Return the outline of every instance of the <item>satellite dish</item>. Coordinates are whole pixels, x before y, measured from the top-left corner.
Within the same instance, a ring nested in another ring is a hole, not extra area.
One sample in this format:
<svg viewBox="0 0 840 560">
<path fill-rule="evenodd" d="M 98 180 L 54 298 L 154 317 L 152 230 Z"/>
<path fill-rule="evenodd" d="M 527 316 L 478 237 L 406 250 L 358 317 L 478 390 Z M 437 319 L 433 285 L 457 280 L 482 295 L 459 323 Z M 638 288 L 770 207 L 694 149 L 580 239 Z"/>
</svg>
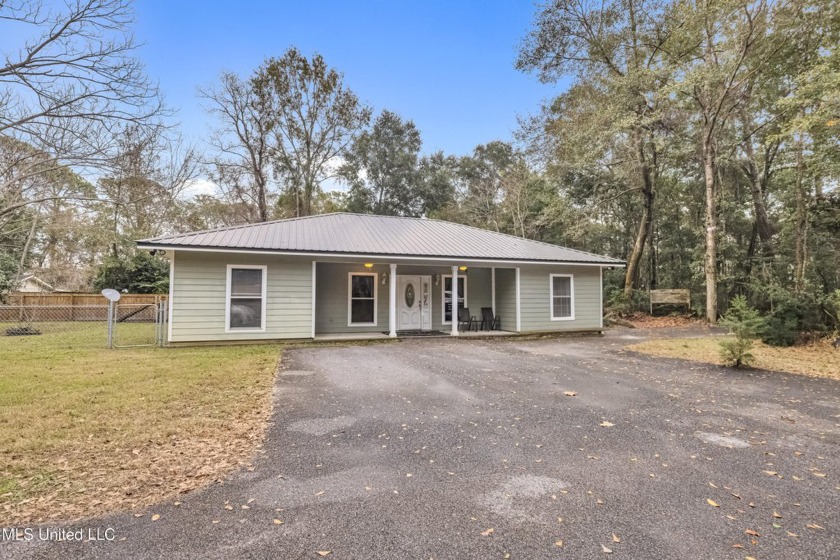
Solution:
<svg viewBox="0 0 840 560">
<path fill-rule="evenodd" d="M 121 299 L 121 294 L 117 290 L 111 289 L 103 289 L 101 292 L 102 295 L 111 302 L 117 302 Z"/>
</svg>

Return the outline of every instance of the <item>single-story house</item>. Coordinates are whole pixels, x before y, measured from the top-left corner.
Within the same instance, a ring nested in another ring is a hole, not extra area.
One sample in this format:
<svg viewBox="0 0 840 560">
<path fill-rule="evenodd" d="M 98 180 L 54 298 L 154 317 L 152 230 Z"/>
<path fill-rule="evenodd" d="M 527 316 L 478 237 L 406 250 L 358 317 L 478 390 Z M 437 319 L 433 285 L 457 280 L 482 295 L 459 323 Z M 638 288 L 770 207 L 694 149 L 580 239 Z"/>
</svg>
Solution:
<svg viewBox="0 0 840 560">
<path fill-rule="evenodd" d="M 170 261 L 169 342 L 311 339 L 348 336 L 398 336 L 398 332 L 441 331 L 459 336 L 458 312 L 453 316 L 453 303 L 481 320 L 482 308 L 490 308 L 501 324 L 495 327 L 508 333 L 595 332 L 603 329 L 603 269 L 625 266 L 621 260 L 454 223 L 430 219 L 335 213 L 166 236 L 139 241 L 137 247 L 164 255 Z"/>
<path fill-rule="evenodd" d="M 22 274 L 18 279 L 16 289 L 17 292 L 28 293 L 50 293 L 63 290 L 57 290 L 51 285 L 33 274 Z"/>
</svg>

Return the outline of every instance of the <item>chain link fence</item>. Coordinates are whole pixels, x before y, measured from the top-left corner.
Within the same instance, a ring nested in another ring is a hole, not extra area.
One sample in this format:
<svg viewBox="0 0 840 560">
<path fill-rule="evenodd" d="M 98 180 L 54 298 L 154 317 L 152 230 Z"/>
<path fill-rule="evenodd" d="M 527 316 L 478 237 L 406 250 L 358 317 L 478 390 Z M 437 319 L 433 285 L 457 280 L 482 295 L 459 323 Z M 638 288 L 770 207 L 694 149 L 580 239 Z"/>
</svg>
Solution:
<svg viewBox="0 0 840 560">
<path fill-rule="evenodd" d="M 115 348 L 149 346 L 162 346 L 165 341 L 167 306 L 165 298 L 155 297 L 152 302 L 129 303 L 114 303 L 112 309 L 106 300 L 100 297 L 101 304 L 65 304 L 58 300 L 48 303 L 41 297 L 38 303 L 29 303 L 0 305 L 0 336 L 6 344 L 27 340 L 27 344 L 38 346 L 42 344 L 75 348 L 110 347 Z"/>
</svg>

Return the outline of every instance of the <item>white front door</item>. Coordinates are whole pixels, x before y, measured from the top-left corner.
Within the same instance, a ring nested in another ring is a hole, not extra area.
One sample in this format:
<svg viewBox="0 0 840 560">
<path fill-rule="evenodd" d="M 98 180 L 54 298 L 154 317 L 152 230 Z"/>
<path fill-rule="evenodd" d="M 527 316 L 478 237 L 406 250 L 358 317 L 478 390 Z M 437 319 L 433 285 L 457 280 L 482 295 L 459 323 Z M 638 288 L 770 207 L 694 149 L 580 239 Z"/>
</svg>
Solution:
<svg viewBox="0 0 840 560">
<path fill-rule="evenodd" d="M 427 276 L 415 276 L 399 275 L 398 280 L 397 302 L 398 306 L 398 330 L 431 330 L 431 278 Z"/>
</svg>

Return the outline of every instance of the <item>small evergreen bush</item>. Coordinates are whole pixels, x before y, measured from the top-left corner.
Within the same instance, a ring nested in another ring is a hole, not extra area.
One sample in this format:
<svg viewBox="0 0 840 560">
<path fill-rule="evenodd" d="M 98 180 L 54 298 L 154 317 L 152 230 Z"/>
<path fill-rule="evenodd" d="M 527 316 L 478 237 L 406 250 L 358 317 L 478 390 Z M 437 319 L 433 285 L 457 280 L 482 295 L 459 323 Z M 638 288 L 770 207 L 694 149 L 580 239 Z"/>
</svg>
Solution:
<svg viewBox="0 0 840 560">
<path fill-rule="evenodd" d="M 738 367 L 750 365 L 754 357 L 751 352 L 755 340 L 763 335 L 767 327 L 767 323 L 757 310 L 749 306 L 744 296 L 736 296 L 731 302 L 730 306 L 721 321 L 721 325 L 729 329 L 731 333 L 735 335 L 735 340 L 729 339 L 721 341 L 720 346 L 721 357 L 726 364 Z"/>
</svg>

